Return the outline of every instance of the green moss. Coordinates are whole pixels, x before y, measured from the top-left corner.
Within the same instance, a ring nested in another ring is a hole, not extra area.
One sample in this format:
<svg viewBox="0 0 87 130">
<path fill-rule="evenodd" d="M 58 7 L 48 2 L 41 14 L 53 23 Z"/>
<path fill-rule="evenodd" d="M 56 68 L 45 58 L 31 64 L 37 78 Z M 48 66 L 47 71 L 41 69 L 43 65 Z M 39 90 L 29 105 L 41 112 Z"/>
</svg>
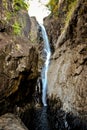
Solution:
<svg viewBox="0 0 87 130">
<path fill-rule="evenodd" d="M 66 15 L 65 24 L 68 24 L 70 19 L 71 19 L 71 17 L 77 4 L 77 0 L 67 0 L 68 4 L 68 10 Z"/>
<path fill-rule="evenodd" d="M 21 33 L 21 28 L 20 24 L 16 21 L 13 25 L 13 31 L 15 35 L 20 35 Z"/>
<path fill-rule="evenodd" d="M 22 0 L 14 0 L 13 5 L 13 7 L 15 11 L 19 11 L 21 9 L 27 10 L 28 9 L 28 5 Z"/>
<path fill-rule="evenodd" d="M 5 0 L 3 0 L 3 8 L 6 9 L 7 9 L 7 1 Z"/>
<path fill-rule="evenodd" d="M 58 15 L 58 4 L 59 0 L 50 0 L 47 5 L 46 5 L 51 12 L 51 15 L 56 15 L 54 16 Z"/>
<path fill-rule="evenodd" d="M 3 9 L 9 11 L 7 10 L 14 11 L 18 11 L 22 9 L 27 10 L 29 8 L 29 4 L 24 1 L 26 0 L 10 0 L 12 1 L 8 0 L 10 1 L 4 0 L 2 2 Z M 10 10 L 10 6 L 12 9 L 13 10 Z"/>
<path fill-rule="evenodd" d="M 12 15 L 12 13 L 10 12 L 6 12 L 6 20 L 10 21 L 9 20 L 11 19 Z"/>
</svg>

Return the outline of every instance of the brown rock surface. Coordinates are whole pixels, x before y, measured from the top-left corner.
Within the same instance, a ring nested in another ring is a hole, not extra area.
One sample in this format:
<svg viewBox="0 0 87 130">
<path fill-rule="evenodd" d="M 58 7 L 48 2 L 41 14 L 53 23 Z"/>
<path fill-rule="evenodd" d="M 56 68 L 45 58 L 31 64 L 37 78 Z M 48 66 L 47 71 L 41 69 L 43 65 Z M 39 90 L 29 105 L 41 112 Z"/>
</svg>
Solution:
<svg viewBox="0 0 87 130">
<path fill-rule="evenodd" d="M 38 24 L 34 18 L 34 20 L 29 18 L 28 13 L 25 9 L 21 10 L 21 7 L 19 11 L 14 11 L 14 9 L 10 9 L 8 6 L 8 10 L 6 14 L 6 7 L 2 8 L 0 5 L 0 11 L 1 9 L 0 16 L 0 61 L 0 114 L 2 114 L 8 111 L 9 112 L 15 111 L 14 110 L 15 106 L 26 104 L 26 102 L 30 103 L 32 99 L 32 95 L 35 90 L 35 87 L 37 80 L 39 72 L 38 71 L 38 62 L 39 58 L 38 57 L 38 53 L 36 45 L 38 46 Z M 29 38 L 31 32 L 35 32 L 34 38 L 35 38 L 33 42 L 30 37 Z M 9 1 L 12 7 L 12 2 L 14 1 Z M 7 1 L 4 2 L 8 5 Z M 2 0 L 2 5 L 4 4 Z M 9 19 L 8 17 L 9 15 Z M 15 33 L 16 31 L 16 35 Z M 19 33 L 20 31 L 20 35 Z"/>
<path fill-rule="evenodd" d="M 8 113 L 9 114 L 6 114 L 0 117 L 0 130 L 28 130 L 24 125 L 20 119 L 16 116 L 12 114 Z"/>
<path fill-rule="evenodd" d="M 34 88 L 38 74 L 38 54 L 36 50 L 33 46 L 29 44 L 28 40 L 19 38 L 20 39 L 10 39 L 10 37 L 4 36 L 3 36 L 1 40 L 0 47 L 0 82 L 0 104 L 4 103 L 2 106 L 1 104 L 0 106 L 0 110 L 3 109 L 3 106 L 4 105 L 5 108 L 11 103 L 11 105 L 15 103 L 13 102 L 17 102 L 21 100 L 25 100 L 25 99 L 30 93 L 30 96 Z M 13 96 L 9 98 L 12 94 Z M 6 39 L 6 40 L 3 39 L 7 38 Z"/>
<path fill-rule="evenodd" d="M 51 15 L 48 17 L 44 18 L 44 22 L 46 30 L 47 30 L 48 35 L 51 48 L 52 52 L 56 51 L 55 50 L 57 41 L 59 36 L 60 36 L 61 32 L 63 32 L 66 22 L 66 20 L 68 9 L 69 4 L 67 0 L 59 0 L 58 8 L 58 12 L 56 12 L 56 17 L 55 15 Z"/>
<path fill-rule="evenodd" d="M 87 117 L 87 25 L 87 14 L 86 7 L 87 9 L 87 4 L 86 0 L 79 0 L 78 4 L 65 30 L 65 34 L 61 32 L 61 36 L 62 38 L 62 35 L 65 35 L 64 39 L 63 38 L 61 43 L 61 38 L 57 41 L 57 47 L 53 56 L 52 57 L 49 69 L 48 76 L 48 96 L 54 95 L 56 98 L 56 96 L 60 98 L 62 102 L 63 105 L 63 109 L 66 111 L 71 111 L 76 114 L 82 115 L 83 117 Z"/>
</svg>

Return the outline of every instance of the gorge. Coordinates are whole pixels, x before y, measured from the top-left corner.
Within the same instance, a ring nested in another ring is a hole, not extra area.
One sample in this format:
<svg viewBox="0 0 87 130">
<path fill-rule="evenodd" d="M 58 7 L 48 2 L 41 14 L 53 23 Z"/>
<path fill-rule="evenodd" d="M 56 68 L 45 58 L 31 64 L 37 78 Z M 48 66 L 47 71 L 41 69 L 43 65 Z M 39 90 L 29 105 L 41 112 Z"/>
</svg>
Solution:
<svg viewBox="0 0 87 130">
<path fill-rule="evenodd" d="M 87 130 L 87 1 L 85 0 L 52 0 L 54 4 L 49 3 L 47 6 L 51 10 L 51 14 L 47 17 L 43 19 L 44 27 L 42 25 L 40 26 L 35 17 L 29 17 L 27 10 L 27 6 L 23 0 L 1 0 L 0 3 L 0 130 Z M 57 2 L 55 5 L 55 1 Z"/>
</svg>

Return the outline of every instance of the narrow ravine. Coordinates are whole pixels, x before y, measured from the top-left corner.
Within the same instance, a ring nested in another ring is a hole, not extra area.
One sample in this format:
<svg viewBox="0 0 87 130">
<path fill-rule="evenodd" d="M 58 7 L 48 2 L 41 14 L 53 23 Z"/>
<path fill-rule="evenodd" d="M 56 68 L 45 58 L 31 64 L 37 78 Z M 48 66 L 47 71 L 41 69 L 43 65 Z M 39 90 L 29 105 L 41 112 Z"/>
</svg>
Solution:
<svg viewBox="0 0 87 130">
<path fill-rule="evenodd" d="M 48 107 L 47 106 L 47 96 L 46 98 L 47 92 L 47 74 L 49 66 L 50 58 L 51 54 L 49 42 L 47 34 L 44 26 L 42 25 L 40 25 L 42 34 L 42 36 L 44 43 L 43 53 L 45 62 L 42 69 L 41 73 L 42 87 L 42 102 L 43 106 L 41 107 L 36 107 L 36 110 L 35 108 L 32 114 L 32 119 L 30 120 L 32 120 L 29 124 L 29 125 L 31 129 L 32 130 L 51 130 L 49 123 L 47 111 Z"/>
<path fill-rule="evenodd" d="M 42 69 L 41 75 L 42 81 L 42 102 L 44 106 L 47 106 L 46 96 L 47 92 L 47 74 L 49 66 L 50 58 L 51 54 L 49 42 L 47 34 L 44 26 L 43 25 L 39 25 L 41 26 L 42 35 L 44 42 L 44 52 L 46 59 L 45 58 L 45 63 Z"/>
<path fill-rule="evenodd" d="M 30 130 L 51 130 L 48 118 L 47 109 L 47 108 L 45 105 L 44 107 L 38 108 L 34 110 L 32 114 L 32 118 L 31 121 L 29 125 L 30 127 L 29 126 Z"/>
</svg>

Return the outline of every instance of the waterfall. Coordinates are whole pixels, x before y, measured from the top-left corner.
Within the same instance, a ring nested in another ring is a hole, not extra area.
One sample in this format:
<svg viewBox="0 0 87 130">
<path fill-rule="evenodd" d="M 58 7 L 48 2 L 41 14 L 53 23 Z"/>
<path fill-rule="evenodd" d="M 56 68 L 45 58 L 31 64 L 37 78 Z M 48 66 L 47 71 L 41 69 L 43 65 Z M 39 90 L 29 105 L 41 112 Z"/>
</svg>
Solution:
<svg viewBox="0 0 87 130">
<path fill-rule="evenodd" d="M 42 69 L 41 75 L 42 81 L 42 102 L 44 106 L 47 106 L 46 96 L 47 92 L 47 74 L 50 60 L 51 53 L 50 48 L 48 37 L 44 26 L 43 25 L 39 25 L 41 26 L 42 35 L 44 42 L 44 52 L 46 56 L 45 63 Z"/>
</svg>

